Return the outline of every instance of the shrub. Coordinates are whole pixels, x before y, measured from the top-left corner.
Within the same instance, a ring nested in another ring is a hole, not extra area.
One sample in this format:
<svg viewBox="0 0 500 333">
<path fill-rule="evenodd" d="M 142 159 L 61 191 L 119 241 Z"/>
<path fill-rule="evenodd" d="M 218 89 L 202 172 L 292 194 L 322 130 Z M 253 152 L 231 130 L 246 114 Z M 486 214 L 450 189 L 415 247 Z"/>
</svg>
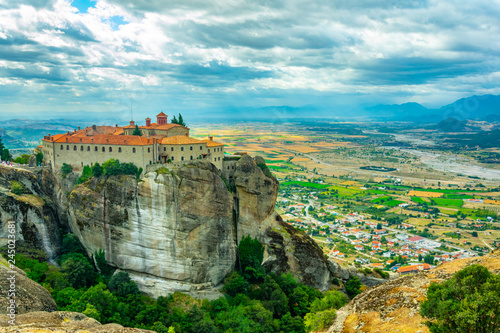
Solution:
<svg viewBox="0 0 500 333">
<path fill-rule="evenodd" d="M 84 166 L 83 171 L 81 176 L 77 179 L 76 184 L 81 184 L 85 182 L 92 177 L 92 169 L 88 166 Z"/>
<path fill-rule="evenodd" d="M 25 186 L 21 183 L 16 181 L 12 181 L 11 184 L 11 191 L 12 193 L 17 195 L 21 195 L 25 193 Z"/>
<path fill-rule="evenodd" d="M 114 294 L 118 296 L 125 297 L 128 295 L 135 295 L 139 294 L 139 290 L 137 284 L 129 278 L 129 274 L 125 272 L 121 271 L 113 275 L 109 283 L 109 288 Z"/>
<path fill-rule="evenodd" d="M 264 254 L 264 247 L 257 239 L 253 239 L 249 236 L 247 236 L 242 238 L 238 247 L 239 252 L 240 268 L 246 278 L 250 280 L 257 280 L 261 278 L 264 273 L 264 269 L 261 265 L 263 260 Z"/>
<path fill-rule="evenodd" d="M 44 156 L 42 152 L 38 152 L 36 155 L 36 164 L 38 165 L 42 163 L 43 161 Z"/>
<path fill-rule="evenodd" d="M 73 169 L 71 165 L 64 163 L 63 164 L 61 168 L 61 170 L 63 177 L 64 177 L 73 171 Z"/>
<path fill-rule="evenodd" d="M 353 298 L 357 295 L 361 293 L 361 282 L 360 282 L 358 277 L 356 276 L 354 276 L 347 281 L 346 286 L 346 291 L 349 296 L 349 297 Z"/>
<path fill-rule="evenodd" d="M 102 176 L 103 172 L 103 168 L 102 167 L 99 163 L 95 163 L 92 167 L 92 174 L 94 177 L 98 177 Z"/>
</svg>

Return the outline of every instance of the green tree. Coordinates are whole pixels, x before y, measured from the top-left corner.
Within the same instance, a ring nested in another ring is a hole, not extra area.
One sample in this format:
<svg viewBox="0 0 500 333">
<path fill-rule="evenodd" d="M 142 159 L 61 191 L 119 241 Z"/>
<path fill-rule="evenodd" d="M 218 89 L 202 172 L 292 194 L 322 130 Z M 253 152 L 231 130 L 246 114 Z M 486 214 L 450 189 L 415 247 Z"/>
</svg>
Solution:
<svg viewBox="0 0 500 333">
<path fill-rule="evenodd" d="M 22 154 L 22 155 L 15 158 L 14 161 L 15 163 L 24 164 L 28 164 L 31 156 L 27 154 Z"/>
<path fill-rule="evenodd" d="M 99 163 L 95 163 L 92 167 L 92 175 L 95 177 L 100 177 L 103 173 L 103 169 L 101 165 Z"/>
<path fill-rule="evenodd" d="M 241 239 L 238 247 L 240 268 L 242 273 L 247 279 L 255 281 L 261 278 L 264 274 L 264 269 L 261 265 L 263 260 L 264 254 L 264 246 L 256 239 L 252 239 L 249 235 Z"/>
<path fill-rule="evenodd" d="M 440 284 L 432 283 L 427 292 L 427 300 L 422 303 L 420 311 L 421 315 L 431 320 L 426 323 L 431 332 L 475 332 L 482 333 L 500 331 L 500 309 L 498 301 L 500 297 L 500 276 L 490 273 L 486 267 L 479 265 L 471 265 L 455 273 L 452 278 Z"/>
<path fill-rule="evenodd" d="M 237 272 L 235 270 L 230 276 L 226 278 L 225 283 L 223 290 L 229 295 L 234 297 L 238 294 L 248 294 L 251 286 L 250 285 L 246 279 Z"/>
<path fill-rule="evenodd" d="M 44 156 L 42 152 L 38 152 L 35 157 L 36 159 L 36 163 L 37 165 L 41 165 L 43 162 L 43 160 Z"/>
<path fill-rule="evenodd" d="M 432 265 L 434 262 L 434 258 L 436 258 L 432 255 L 429 254 L 425 255 L 424 259 L 424 263 L 426 263 Z"/>
<path fill-rule="evenodd" d="M 93 267 L 88 260 L 83 254 L 79 253 L 72 253 L 64 256 L 61 267 L 61 272 L 67 275 L 68 280 L 73 287 L 77 289 L 90 286 L 95 280 L 96 275 Z"/>
<path fill-rule="evenodd" d="M 92 169 L 88 166 L 84 166 L 82 173 L 82 175 L 78 178 L 76 182 L 77 184 L 81 184 L 85 182 L 91 178 L 92 176 Z"/>
<path fill-rule="evenodd" d="M 133 130 L 132 135 L 138 136 L 142 136 L 142 132 L 139 128 L 138 125 L 136 125 L 134 131 Z"/>
<path fill-rule="evenodd" d="M 471 233 L 472 237 L 478 237 L 478 235 L 477 231 L 474 231 Z"/>
<path fill-rule="evenodd" d="M 1 159 L 4 161 L 12 161 L 12 156 L 7 148 L 4 148 L 1 153 Z"/>
<path fill-rule="evenodd" d="M 315 313 L 309 313 L 305 315 L 304 319 L 304 323 L 306 328 L 308 332 L 315 331 L 321 331 L 326 329 L 333 324 L 336 318 L 336 309 L 329 309 Z"/>
<path fill-rule="evenodd" d="M 184 121 L 182 116 L 179 112 L 178 124 L 183 126 L 187 127 L 187 125 Z"/>
<path fill-rule="evenodd" d="M 102 168 L 103 166 L 103 174 L 107 176 L 117 175 L 121 173 L 120 170 L 120 161 L 112 158 L 103 163 Z"/>
<path fill-rule="evenodd" d="M 139 290 L 137 284 L 129 278 L 129 274 L 125 272 L 121 271 L 113 275 L 109 283 L 109 289 L 116 295 L 121 297 L 125 297 L 128 295 L 135 295 L 139 294 Z"/>
<path fill-rule="evenodd" d="M 171 121 L 172 124 L 178 124 L 179 123 L 175 115 L 174 115 Z"/>
<path fill-rule="evenodd" d="M 65 176 L 72 172 L 73 170 L 72 166 L 68 164 L 64 163 L 63 164 L 61 168 L 62 175 Z"/>
<path fill-rule="evenodd" d="M 95 251 L 94 256 L 95 263 L 99 271 L 103 276 L 107 278 L 111 276 L 115 270 L 114 268 L 109 265 L 105 257 L 105 253 L 102 249 L 98 251 Z"/>
<path fill-rule="evenodd" d="M 354 276 L 349 279 L 346 284 L 346 291 L 349 296 L 349 297 L 353 298 L 357 295 L 361 293 L 361 283 L 358 277 L 356 276 Z"/>
</svg>

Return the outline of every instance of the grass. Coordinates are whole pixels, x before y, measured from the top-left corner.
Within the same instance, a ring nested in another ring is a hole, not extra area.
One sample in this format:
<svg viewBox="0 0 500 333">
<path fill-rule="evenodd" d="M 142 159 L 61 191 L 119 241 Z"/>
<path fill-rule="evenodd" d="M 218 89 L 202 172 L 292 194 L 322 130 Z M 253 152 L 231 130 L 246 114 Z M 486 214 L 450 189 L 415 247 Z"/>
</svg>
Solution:
<svg viewBox="0 0 500 333">
<path fill-rule="evenodd" d="M 411 197 L 411 200 L 414 202 L 418 203 L 422 203 L 422 204 L 426 202 L 425 200 L 419 197 Z"/>
<path fill-rule="evenodd" d="M 290 186 L 294 185 L 297 186 L 308 187 L 318 189 L 323 189 L 329 187 L 329 185 L 323 184 L 312 183 L 308 182 L 294 181 L 290 181 L 280 184 L 283 186 Z"/>
<path fill-rule="evenodd" d="M 374 203 L 380 204 L 385 202 L 389 200 L 389 201 L 393 199 L 392 198 L 391 196 L 382 196 L 382 197 L 374 199 L 371 201 Z"/>
</svg>

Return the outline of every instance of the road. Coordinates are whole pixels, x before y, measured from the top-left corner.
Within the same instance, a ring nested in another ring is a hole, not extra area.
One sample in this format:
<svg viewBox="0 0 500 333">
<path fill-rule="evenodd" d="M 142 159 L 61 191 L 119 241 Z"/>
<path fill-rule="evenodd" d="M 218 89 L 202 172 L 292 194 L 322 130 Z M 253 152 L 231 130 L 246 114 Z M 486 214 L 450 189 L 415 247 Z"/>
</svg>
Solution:
<svg viewBox="0 0 500 333">
<path fill-rule="evenodd" d="M 494 250 L 493 246 L 492 248 L 484 239 L 482 240 L 485 245 L 492 250 Z"/>
</svg>

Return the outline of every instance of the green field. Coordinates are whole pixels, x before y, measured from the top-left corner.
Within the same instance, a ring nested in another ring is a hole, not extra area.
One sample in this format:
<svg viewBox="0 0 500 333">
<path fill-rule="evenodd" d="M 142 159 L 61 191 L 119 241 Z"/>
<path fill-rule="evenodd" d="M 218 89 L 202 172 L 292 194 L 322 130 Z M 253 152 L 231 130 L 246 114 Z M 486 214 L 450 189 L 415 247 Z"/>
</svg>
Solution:
<svg viewBox="0 0 500 333">
<path fill-rule="evenodd" d="M 432 198 L 432 202 L 433 201 L 437 204 L 435 205 L 446 207 L 453 207 L 458 208 L 462 207 L 463 203 L 463 200 L 461 199 L 457 199 L 437 198 Z"/>
<path fill-rule="evenodd" d="M 390 201 L 383 203 L 385 205 L 392 208 L 393 207 L 395 207 L 399 205 L 400 204 L 404 203 L 404 201 L 396 200 L 390 200 Z"/>
<path fill-rule="evenodd" d="M 422 204 L 426 202 L 425 200 L 419 197 L 411 197 L 411 200 L 414 202 L 418 203 L 422 203 Z"/>
<path fill-rule="evenodd" d="M 390 196 L 382 196 L 384 197 L 377 198 L 372 200 L 371 202 L 378 204 L 383 204 L 388 201 L 391 201 L 392 199 L 392 197 Z"/>
<path fill-rule="evenodd" d="M 289 182 L 284 182 L 279 185 L 286 186 L 293 186 L 293 185 L 297 186 L 308 187 L 318 189 L 323 189 L 329 187 L 329 185 L 325 184 L 320 184 L 307 182 L 295 181 L 287 181 Z"/>
</svg>

